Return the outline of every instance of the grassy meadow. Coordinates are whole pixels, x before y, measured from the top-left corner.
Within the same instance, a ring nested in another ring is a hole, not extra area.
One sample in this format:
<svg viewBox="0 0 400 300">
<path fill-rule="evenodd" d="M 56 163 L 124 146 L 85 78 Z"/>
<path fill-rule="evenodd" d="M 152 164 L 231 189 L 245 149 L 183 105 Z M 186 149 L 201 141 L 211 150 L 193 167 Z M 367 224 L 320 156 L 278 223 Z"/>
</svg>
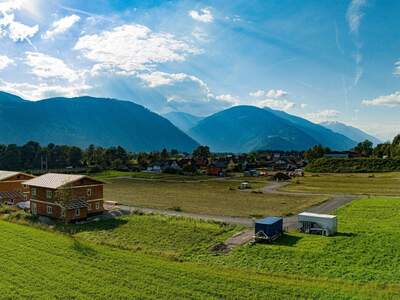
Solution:
<svg viewBox="0 0 400 300">
<path fill-rule="evenodd" d="M 381 285 L 389 290 L 392 288 L 400 294 L 400 233 L 399 229 L 400 219 L 400 198 L 389 198 L 379 197 L 356 200 L 337 211 L 339 233 L 335 236 L 329 237 L 296 233 L 289 233 L 272 245 L 257 244 L 244 246 L 235 250 L 231 254 L 220 259 L 211 259 L 212 262 L 238 268 L 246 268 L 263 272 L 271 272 L 279 274 L 291 274 L 305 277 L 328 278 L 335 280 L 339 279 L 349 282 L 367 282 Z"/>
<path fill-rule="evenodd" d="M 100 223 L 92 223 L 78 226 L 72 225 L 72 228 L 77 231 L 75 237 L 96 243 L 113 246 L 122 249 L 143 252 L 147 254 L 159 255 L 172 258 L 179 258 L 207 252 L 209 248 L 225 240 L 243 228 L 238 226 L 212 222 L 206 222 L 192 219 L 176 217 L 170 217 L 158 215 L 148 215 L 134 214 L 116 219 L 104 221 Z"/>
<path fill-rule="evenodd" d="M 249 191 L 241 191 L 237 189 L 242 180 L 238 179 L 212 179 L 196 181 L 145 180 L 143 179 L 127 179 L 108 179 L 104 191 L 106 200 L 110 200 L 117 201 L 122 204 L 141 207 L 146 207 L 162 209 L 177 210 L 202 214 L 248 217 L 259 217 L 267 215 L 286 215 L 298 212 L 305 208 L 326 200 L 327 196 L 314 195 L 310 196 L 298 195 L 281 195 L 256 193 Z M 266 179 L 249 180 L 253 188 L 264 187 L 267 183 Z"/>
<path fill-rule="evenodd" d="M 282 191 L 295 192 L 318 193 L 343 194 L 384 195 L 396 196 L 400 195 L 400 173 L 363 173 L 341 174 L 306 174 L 306 176 L 296 179 L 289 185 L 281 189 Z"/>
<path fill-rule="evenodd" d="M 76 234 L 71 235 L 0 221 L 0 299 L 36 299 L 57 298 L 82 299 L 222 299 L 244 298 L 251 299 L 304 299 L 392 299 L 400 296 L 400 288 L 396 280 L 399 271 L 397 257 L 388 243 L 389 237 L 385 238 L 383 243 L 377 243 L 366 231 L 367 224 L 359 229 L 356 233 L 367 236 L 339 246 L 355 247 L 355 252 L 337 247 L 340 251 L 335 252 L 335 238 L 326 238 L 315 236 L 298 235 L 303 244 L 292 244 L 292 238 L 282 239 L 278 244 L 247 246 L 241 247 L 226 255 L 214 255 L 208 251 L 208 246 L 219 242 L 241 228 L 212 223 L 152 215 L 135 215 L 121 218 L 121 222 L 115 223 L 109 221 L 87 225 L 79 225 L 75 227 Z M 392 200 L 379 199 L 375 202 L 361 201 L 340 211 L 343 226 L 340 230 L 353 231 L 365 211 L 369 216 L 372 210 L 385 210 L 384 221 L 377 229 L 384 229 L 383 236 L 387 234 L 398 219 L 394 212 L 390 215 L 386 210 L 392 211 Z M 338 270 L 345 264 L 334 265 L 348 260 L 350 273 L 345 277 Z M 374 258 L 370 256 L 373 251 L 377 252 L 376 263 L 367 270 L 365 266 Z M 344 217 L 355 212 L 360 214 L 353 225 L 351 219 L 345 221 Z M 319 257 L 320 263 L 315 266 L 316 260 L 304 259 L 313 254 Z M 192 242 L 184 232 L 195 231 Z M 322 253 L 332 247 L 330 260 Z M 351 261 L 357 253 L 359 261 Z M 288 262 L 288 251 L 293 251 Z M 368 240 L 370 249 L 364 248 Z M 311 271 L 312 267 L 321 273 Z M 378 262 L 382 265 L 376 270 Z M 333 267 L 332 274 L 327 273 Z M 346 237 L 338 235 L 339 239 Z"/>
</svg>

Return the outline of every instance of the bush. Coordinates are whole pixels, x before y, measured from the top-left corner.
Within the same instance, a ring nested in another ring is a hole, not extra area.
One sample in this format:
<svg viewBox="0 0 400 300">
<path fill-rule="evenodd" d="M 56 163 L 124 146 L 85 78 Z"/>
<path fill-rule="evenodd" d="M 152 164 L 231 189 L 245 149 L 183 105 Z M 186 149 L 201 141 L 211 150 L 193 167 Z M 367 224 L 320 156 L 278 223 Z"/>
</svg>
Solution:
<svg viewBox="0 0 400 300">
<path fill-rule="evenodd" d="M 322 173 L 358 173 L 381 172 L 389 172 L 400 171 L 400 159 L 392 159 L 370 158 L 320 158 L 308 164 L 305 170 L 309 172 Z"/>
</svg>

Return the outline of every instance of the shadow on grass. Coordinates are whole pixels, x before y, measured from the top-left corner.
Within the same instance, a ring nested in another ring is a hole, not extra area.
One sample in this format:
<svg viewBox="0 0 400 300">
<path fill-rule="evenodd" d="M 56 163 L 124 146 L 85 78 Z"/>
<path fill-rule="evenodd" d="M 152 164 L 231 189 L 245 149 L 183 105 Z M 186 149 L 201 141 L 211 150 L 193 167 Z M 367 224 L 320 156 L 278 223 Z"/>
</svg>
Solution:
<svg viewBox="0 0 400 300">
<path fill-rule="evenodd" d="M 72 249 L 82 255 L 87 256 L 93 256 L 98 252 L 89 246 L 82 243 L 76 239 L 74 239 L 73 244 L 71 247 Z"/>
<path fill-rule="evenodd" d="M 89 232 L 98 231 L 111 230 L 123 225 L 127 223 L 129 221 L 122 219 L 118 218 L 114 218 L 112 219 L 102 220 L 94 222 L 83 224 L 61 224 L 56 227 L 59 231 L 67 233 L 72 235 L 81 232 Z"/>
<path fill-rule="evenodd" d="M 349 232 L 338 232 L 333 236 L 344 237 L 353 237 L 357 236 L 357 234 Z"/>
<path fill-rule="evenodd" d="M 296 245 L 302 238 L 302 237 L 290 235 L 288 234 L 284 234 L 276 240 L 272 242 L 265 241 L 265 242 L 260 241 L 256 243 L 259 244 L 267 244 L 272 245 L 287 246 L 291 246 L 289 247 Z"/>
</svg>

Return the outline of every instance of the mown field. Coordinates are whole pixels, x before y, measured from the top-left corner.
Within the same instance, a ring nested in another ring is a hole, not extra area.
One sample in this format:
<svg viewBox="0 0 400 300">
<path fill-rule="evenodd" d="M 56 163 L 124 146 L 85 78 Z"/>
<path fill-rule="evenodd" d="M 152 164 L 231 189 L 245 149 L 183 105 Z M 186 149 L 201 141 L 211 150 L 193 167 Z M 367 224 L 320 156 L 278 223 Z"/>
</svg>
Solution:
<svg viewBox="0 0 400 300">
<path fill-rule="evenodd" d="M 209 245 L 219 242 L 240 228 L 206 222 L 147 215 L 135 215 L 122 218 L 120 222 L 108 221 L 87 226 L 75 226 L 76 233 L 72 236 L 21 225 L 0 221 L 0 299 L 44 299 L 48 298 L 81 299 L 229 299 L 237 298 L 256 299 L 264 298 L 271 299 L 392 299 L 400 296 L 398 281 L 398 242 L 390 245 L 388 234 L 399 220 L 397 208 L 393 211 L 393 199 L 362 200 L 340 211 L 341 223 L 340 231 L 347 234 L 336 238 L 324 238 L 315 236 L 297 235 L 297 243 L 293 243 L 292 235 L 273 245 L 244 246 L 235 250 L 229 254 L 216 256 L 208 251 Z M 359 227 L 360 219 L 376 213 L 383 214 L 383 221 L 371 234 L 365 229 L 371 224 L 364 224 L 356 233 L 361 237 L 352 241 L 347 235 Z M 345 265 L 341 261 L 347 261 L 350 266 L 346 268 L 350 273 L 345 276 L 338 270 Z M 380 243 L 370 236 L 379 230 L 384 241 Z M 191 228 L 195 232 L 193 242 L 180 230 L 189 232 Z M 357 213 L 354 223 L 344 217 Z M 317 260 L 306 259 L 310 255 L 318 256 L 320 263 L 315 265 Z M 330 250 L 327 254 L 334 257 L 329 260 L 323 251 Z M 343 246 L 354 248 L 354 254 Z M 347 243 L 338 243 L 346 237 Z M 377 252 L 376 258 L 371 256 L 373 251 Z M 365 267 L 375 261 L 369 268 Z"/>
<path fill-rule="evenodd" d="M 289 185 L 281 189 L 283 191 L 296 192 L 319 193 L 342 194 L 387 195 L 400 196 L 400 173 L 370 173 L 356 174 L 352 174 L 308 174 L 304 177 L 299 178 L 295 180 Z"/>
<path fill-rule="evenodd" d="M 234 216 L 249 217 L 259 217 L 267 215 L 286 215 L 298 212 L 305 208 L 325 200 L 327 196 L 282 195 L 255 193 L 248 191 L 242 191 L 238 190 L 241 180 L 235 179 L 213 179 L 193 181 L 159 180 L 133 179 L 108 179 L 104 191 L 106 200 L 118 201 L 119 203 L 133 206 L 185 211 L 202 214 Z M 266 179 L 254 179 L 249 181 L 254 189 L 267 185 Z"/>
</svg>

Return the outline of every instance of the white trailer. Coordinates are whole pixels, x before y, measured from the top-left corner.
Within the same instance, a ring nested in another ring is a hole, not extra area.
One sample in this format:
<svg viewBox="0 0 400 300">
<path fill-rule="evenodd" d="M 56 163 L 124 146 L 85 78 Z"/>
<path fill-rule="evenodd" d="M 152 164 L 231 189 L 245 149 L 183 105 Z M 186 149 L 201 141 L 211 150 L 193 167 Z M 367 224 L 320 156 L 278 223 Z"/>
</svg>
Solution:
<svg viewBox="0 0 400 300">
<path fill-rule="evenodd" d="M 337 231 L 337 220 L 336 216 L 332 215 L 324 214 L 320 214 L 307 212 L 303 212 L 298 215 L 299 231 L 306 233 L 318 233 L 327 236 L 334 235 Z"/>
</svg>

